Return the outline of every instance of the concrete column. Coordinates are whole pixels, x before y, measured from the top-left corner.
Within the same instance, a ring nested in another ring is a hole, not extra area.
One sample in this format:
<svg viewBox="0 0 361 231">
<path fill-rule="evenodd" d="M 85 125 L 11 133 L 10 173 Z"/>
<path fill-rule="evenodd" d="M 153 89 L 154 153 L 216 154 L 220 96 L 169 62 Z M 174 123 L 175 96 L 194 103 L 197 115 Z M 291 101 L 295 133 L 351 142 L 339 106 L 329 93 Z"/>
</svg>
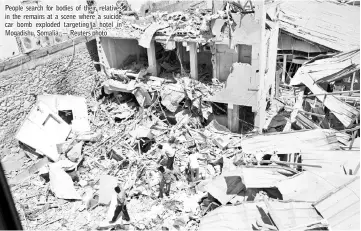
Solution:
<svg viewBox="0 0 361 231">
<path fill-rule="evenodd" d="M 197 43 L 193 42 L 191 42 L 188 44 L 190 48 L 190 53 L 189 51 L 190 57 L 190 72 L 191 78 L 198 80 L 198 67 L 197 50 Z"/>
<path fill-rule="evenodd" d="M 285 82 L 286 76 L 286 67 L 287 61 L 286 63 L 287 59 L 287 55 L 283 55 L 283 65 L 282 69 L 283 67 L 282 76 L 282 82 L 285 83 L 286 81 Z"/>
<path fill-rule="evenodd" d="M 227 115 L 228 127 L 232 132 L 237 133 L 239 132 L 239 105 L 228 104 L 227 111 Z"/>
<path fill-rule="evenodd" d="M 150 48 L 147 48 L 148 63 L 149 67 L 148 69 L 150 73 L 154 76 L 158 76 L 157 69 L 156 53 L 155 48 L 155 42 L 156 41 L 152 40 L 150 46 Z"/>
</svg>

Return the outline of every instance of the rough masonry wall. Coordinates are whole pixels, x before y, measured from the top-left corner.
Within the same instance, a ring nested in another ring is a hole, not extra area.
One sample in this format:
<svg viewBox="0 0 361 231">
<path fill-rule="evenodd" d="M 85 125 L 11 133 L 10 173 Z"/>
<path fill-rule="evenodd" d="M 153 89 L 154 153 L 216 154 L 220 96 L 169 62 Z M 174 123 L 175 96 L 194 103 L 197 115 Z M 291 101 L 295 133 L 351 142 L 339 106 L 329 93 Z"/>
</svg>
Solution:
<svg viewBox="0 0 361 231">
<path fill-rule="evenodd" d="M 2 157 L 11 150 L 13 152 L 17 150 L 18 142 L 13 138 L 19 126 L 26 116 L 36 101 L 36 95 L 47 94 L 66 94 L 90 97 L 91 91 L 95 85 L 98 75 L 84 43 L 77 45 L 76 51 L 72 65 L 64 72 L 60 72 L 68 63 L 72 56 L 72 52 L 63 55 L 59 55 L 62 51 L 52 55 L 56 56 L 50 61 L 33 69 L 26 70 L 21 72 L 13 72 L 0 77 L 0 149 Z"/>
</svg>

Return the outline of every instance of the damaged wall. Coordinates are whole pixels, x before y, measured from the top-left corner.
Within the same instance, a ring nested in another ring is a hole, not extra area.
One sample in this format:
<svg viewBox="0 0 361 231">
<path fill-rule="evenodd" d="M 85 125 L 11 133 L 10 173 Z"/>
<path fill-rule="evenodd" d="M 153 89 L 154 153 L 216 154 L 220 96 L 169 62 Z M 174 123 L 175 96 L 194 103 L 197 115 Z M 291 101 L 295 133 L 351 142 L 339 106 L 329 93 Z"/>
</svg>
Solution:
<svg viewBox="0 0 361 231">
<path fill-rule="evenodd" d="M 101 38 L 101 43 L 107 59 L 111 68 L 115 68 L 117 69 L 121 68 L 122 63 L 127 59 L 129 55 L 133 55 L 137 56 L 144 55 L 146 56 L 147 52 L 146 49 L 145 49 L 138 45 L 138 41 L 137 40 L 129 39 L 116 39 L 104 37 Z"/>
<path fill-rule="evenodd" d="M 65 94 L 89 97 L 94 86 L 98 75 L 84 43 L 76 45 L 76 51 L 72 65 L 64 72 L 60 72 L 68 63 L 71 60 L 73 47 L 48 56 L 45 64 L 40 65 L 33 69 L 17 71 L 19 69 L 12 69 L 0 73 L 1 80 L 0 85 L 0 143 L 1 157 L 8 153 L 10 149 L 14 152 L 17 141 L 13 138 L 19 126 L 25 118 L 36 100 L 36 95 L 47 94 Z"/>
<path fill-rule="evenodd" d="M 217 72 L 218 79 L 221 81 L 226 81 L 230 73 L 230 69 L 232 66 L 232 64 L 238 62 L 238 53 L 235 49 L 230 49 L 228 45 L 222 44 L 217 44 L 216 47 L 216 61 L 218 69 Z"/>
</svg>

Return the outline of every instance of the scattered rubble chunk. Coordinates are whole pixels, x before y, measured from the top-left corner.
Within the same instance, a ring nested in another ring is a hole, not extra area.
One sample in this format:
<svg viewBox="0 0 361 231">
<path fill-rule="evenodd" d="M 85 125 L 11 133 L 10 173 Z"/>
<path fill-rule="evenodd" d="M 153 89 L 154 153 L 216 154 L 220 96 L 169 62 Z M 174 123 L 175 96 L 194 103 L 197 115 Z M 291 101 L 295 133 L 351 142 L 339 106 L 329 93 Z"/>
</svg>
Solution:
<svg viewBox="0 0 361 231">
<path fill-rule="evenodd" d="M 71 150 L 67 153 L 67 158 L 73 162 L 78 162 L 82 157 L 82 152 L 83 142 L 78 142 L 80 143 L 75 144 Z"/>
<path fill-rule="evenodd" d="M 117 185 L 118 181 L 117 182 L 117 178 L 114 177 L 109 175 L 102 175 L 101 177 L 100 175 L 100 180 L 99 199 L 99 203 L 101 204 L 108 205 L 111 201 L 112 196 L 114 191 L 114 189 Z"/>
<path fill-rule="evenodd" d="M 24 143 L 35 149 L 41 154 L 48 156 L 51 160 L 56 161 L 59 157 L 56 145 L 65 141 L 71 131 L 71 127 L 61 118 L 46 105 L 39 100 L 31 110 L 27 117 L 19 129 L 15 136 L 15 138 Z"/>
<path fill-rule="evenodd" d="M 81 198 L 77 191 L 75 190 L 73 182 L 70 176 L 63 170 L 58 166 L 56 165 L 50 164 L 49 167 L 50 187 L 50 188 L 55 195 L 56 197 L 64 199 L 73 199 L 80 200 Z"/>
</svg>

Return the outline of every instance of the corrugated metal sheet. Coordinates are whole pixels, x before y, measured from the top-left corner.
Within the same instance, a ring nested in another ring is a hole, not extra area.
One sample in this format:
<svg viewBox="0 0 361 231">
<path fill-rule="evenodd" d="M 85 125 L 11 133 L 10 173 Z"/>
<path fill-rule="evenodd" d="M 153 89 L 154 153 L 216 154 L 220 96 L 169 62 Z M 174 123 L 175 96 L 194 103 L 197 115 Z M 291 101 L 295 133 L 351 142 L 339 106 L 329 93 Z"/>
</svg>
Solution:
<svg viewBox="0 0 361 231">
<path fill-rule="evenodd" d="M 243 166 L 234 170 L 228 171 L 224 170 L 224 173 L 220 176 L 218 176 L 211 181 L 205 186 L 205 190 L 218 200 L 223 205 L 230 201 L 234 197 L 247 187 L 247 189 L 252 188 L 270 188 L 275 187 L 281 181 L 287 179 L 287 177 L 296 173 L 295 171 L 288 168 L 284 168 L 279 166 L 255 166 L 249 167 Z"/>
<path fill-rule="evenodd" d="M 347 174 L 349 174 L 350 169 L 353 173 L 355 171 L 356 167 L 360 162 L 360 150 L 343 151 L 345 150 L 331 151 L 320 151 L 306 150 L 301 153 L 302 164 L 320 165 L 322 168 L 307 167 L 305 166 L 301 167 L 305 170 L 317 172 L 321 171 L 328 172 L 332 172 L 341 174 L 345 174 L 345 169 Z"/>
<path fill-rule="evenodd" d="M 226 175 L 231 176 L 240 176 L 244 185 L 248 188 L 271 188 L 276 186 L 279 181 L 287 179 L 287 176 L 295 174 L 294 170 L 292 171 L 288 168 L 284 168 L 279 166 L 273 165 L 275 166 L 243 166 L 233 171 L 225 173 Z"/>
<path fill-rule="evenodd" d="M 300 228 L 297 230 L 303 230 L 299 227 L 304 227 L 310 224 L 320 222 L 324 219 L 317 213 L 317 212 L 311 203 L 305 202 L 291 202 L 272 200 L 266 202 L 270 216 L 279 230 L 283 230 L 298 227 Z"/>
<path fill-rule="evenodd" d="M 314 204 L 314 207 L 320 212 L 322 216 L 328 220 L 329 226 L 334 230 L 360 230 L 360 180 L 359 176 L 346 184 L 340 187 L 336 190 L 327 195 Z"/>
<path fill-rule="evenodd" d="M 341 53 L 334 55 L 330 56 L 330 55 L 319 56 L 312 60 L 306 63 L 300 68 L 298 70 L 294 76 L 291 81 L 291 85 L 299 85 L 303 83 L 303 79 L 305 74 L 309 74 L 312 80 L 317 83 L 328 82 L 339 80 L 347 75 L 360 69 L 360 49 L 356 49 L 348 52 Z"/>
<path fill-rule="evenodd" d="M 200 222 L 199 231 L 220 230 L 224 231 L 227 230 L 254 230 L 252 226 L 257 227 L 256 221 L 261 219 L 265 224 L 271 225 L 272 223 L 270 219 L 265 213 L 266 207 L 263 202 L 248 202 L 240 205 L 234 206 L 224 206 L 212 211 L 202 218 Z"/>
<path fill-rule="evenodd" d="M 280 29 L 307 40 L 324 46 L 339 51 L 348 51 L 359 47 L 360 35 L 360 8 L 346 5 L 342 5 L 325 1 L 310 0 L 305 3 L 305 1 L 283 1 L 280 5 Z"/>
<path fill-rule="evenodd" d="M 277 187 L 283 196 L 283 200 L 295 200 L 300 201 L 315 202 L 324 196 L 330 191 L 333 190 L 349 181 L 356 177 L 354 176 L 342 175 L 333 173 L 304 171 L 294 176 L 282 181 L 277 184 Z"/>
<path fill-rule="evenodd" d="M 273 154 L 274 152 L 283 153 L 295 153 L 302 152 L 306 150 L 335 150 L 340 149 L 335 133 L 331 130 L 325 129 L 316 129 L 312 130 L 303 130 L 291 132 L 277 133 L 266 135 L 261 135 L 255 136 L 251 138 L 246 138 L 242 140 L 242 148 L 245 153 L 254 154 L 260 153 L 267 154 Z"/>
</svg>

